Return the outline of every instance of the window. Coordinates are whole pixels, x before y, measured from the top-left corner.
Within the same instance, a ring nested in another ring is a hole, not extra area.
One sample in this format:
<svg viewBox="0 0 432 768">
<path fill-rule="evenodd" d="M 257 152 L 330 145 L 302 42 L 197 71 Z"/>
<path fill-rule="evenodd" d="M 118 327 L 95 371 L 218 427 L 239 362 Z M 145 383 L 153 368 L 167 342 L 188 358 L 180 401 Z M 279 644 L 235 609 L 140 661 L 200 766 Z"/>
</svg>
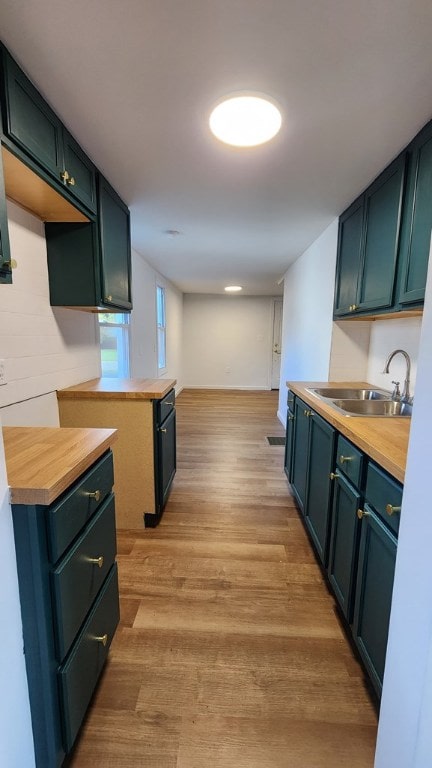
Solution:
<svg viewBox="0 0 432 768">
<path fill-rule="evenodd" d="M 101 356 L 102 376 L 107 377 L 129 378 L 129 314 L 115 313 L 99 313 L 100 338 Z"/>
<path fill-rule="evenodd" d="M 156 303 L 157 325 L 157 345 L 158 371 L 160 372 L 166 368 L 166 322 L 165 299 L 165 288 L 158 285 L 156 287 Z"/>
</svg>

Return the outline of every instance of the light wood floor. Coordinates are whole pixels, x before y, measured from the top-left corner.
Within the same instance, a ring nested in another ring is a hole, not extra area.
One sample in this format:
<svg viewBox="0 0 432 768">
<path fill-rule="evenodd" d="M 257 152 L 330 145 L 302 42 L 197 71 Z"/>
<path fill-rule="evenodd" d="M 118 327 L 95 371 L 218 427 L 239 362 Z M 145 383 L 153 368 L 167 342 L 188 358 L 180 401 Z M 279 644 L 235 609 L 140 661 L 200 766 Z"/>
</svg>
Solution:
<svg viewBox="0 0 432 768">
<path fill-rule="evenodd" d="M 160 526 L 140 532 L 123 532 L 118 536 L 122 623 L 112 644 L 109 661 L 86 722 L 72 764 L 76 768 L 366 768 L 372 768 L 376 731 L 376 714 L 364 683 L 362 671 L 348 644 L 295 507 L 283 470 L 283 447 L 269 447 L 265 436 L 285 434 L 276 416 L 277 392 L 199 391 L 183 391 L 177 401 L 178 437 L 178 473 Z"/>
</svg>

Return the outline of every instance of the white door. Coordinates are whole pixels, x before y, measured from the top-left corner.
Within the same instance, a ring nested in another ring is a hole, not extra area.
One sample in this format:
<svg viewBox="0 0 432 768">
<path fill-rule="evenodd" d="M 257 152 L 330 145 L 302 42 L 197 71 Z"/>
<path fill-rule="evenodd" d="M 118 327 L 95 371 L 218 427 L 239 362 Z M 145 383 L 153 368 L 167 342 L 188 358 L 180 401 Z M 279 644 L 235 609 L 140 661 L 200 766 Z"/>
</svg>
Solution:
<svg viewBox="0 0 432 768">
<path fill-rule="evenodd" d="M 280 383 L 281 351 L 282 318 L 282 300 L 274 300 L 273 327 L 273 336 L 272 357 L 271 380 L 271 389 L 279 389 Z"/>
</svg>

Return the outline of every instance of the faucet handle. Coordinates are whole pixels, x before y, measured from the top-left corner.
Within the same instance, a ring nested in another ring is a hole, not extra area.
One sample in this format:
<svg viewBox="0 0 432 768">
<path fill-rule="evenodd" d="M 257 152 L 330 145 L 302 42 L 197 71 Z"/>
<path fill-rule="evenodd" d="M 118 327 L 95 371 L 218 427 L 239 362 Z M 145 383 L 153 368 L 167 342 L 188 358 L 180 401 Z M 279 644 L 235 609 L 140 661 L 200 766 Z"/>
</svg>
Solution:
<svg viewBox="0 0 432 768">
<path fill-rule="evenodd" d="M 391 381 L 393 382 L 391 383 L 395 385 L 395 387 L 392 394 L 392 399 L 395 400 L 399 401 L 401 400 L 400 383 L 399 381 Z"/>
</svg>

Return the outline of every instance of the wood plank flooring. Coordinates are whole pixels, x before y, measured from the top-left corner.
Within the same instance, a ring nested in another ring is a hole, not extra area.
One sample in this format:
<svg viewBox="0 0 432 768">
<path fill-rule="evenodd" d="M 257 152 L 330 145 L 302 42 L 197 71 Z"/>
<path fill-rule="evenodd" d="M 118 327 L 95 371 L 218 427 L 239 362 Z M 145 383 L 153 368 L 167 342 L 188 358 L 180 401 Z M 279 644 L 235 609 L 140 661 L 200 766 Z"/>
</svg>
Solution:
<svg viewBox="0 0 432 768">
<path fill-rule="evenodd" d="M 122 621 L 111 648 L 109 660 L 70 764 L 75 768 L 188 768 L 372 768 L 376 733 L 376 715 L 359 666 L 348 644 L 297 511 L 283 471 L 283 447 L 268 445 L 266 436 L 285 434 L 276 416 L 277 392 L 183 390 L 177 401 L 178 469 L 170 499 L 158 528 L 121 532 L 118 537 Z"/>
</svg>

